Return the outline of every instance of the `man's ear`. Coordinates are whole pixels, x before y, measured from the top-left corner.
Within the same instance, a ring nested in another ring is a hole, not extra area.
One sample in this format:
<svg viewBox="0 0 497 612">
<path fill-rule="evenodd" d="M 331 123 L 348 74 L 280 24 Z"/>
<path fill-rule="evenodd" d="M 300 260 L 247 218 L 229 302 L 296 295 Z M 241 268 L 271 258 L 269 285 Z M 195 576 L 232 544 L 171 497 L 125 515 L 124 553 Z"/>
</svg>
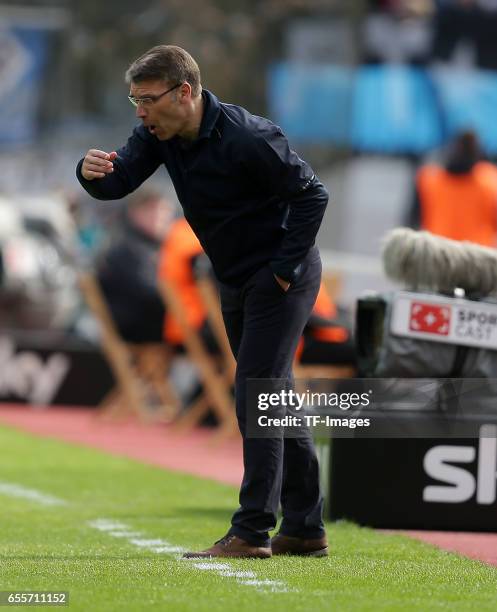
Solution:
<svg viewBox="0 0 497 612">
<path fill-rule="evenodd" d="M 179 100 L 182 102 L 190 100 L 192 96 L 192 89 L 191 85 L 187 82 L 184 82 L 179 88 L 178 92 Z"/>
</svg>

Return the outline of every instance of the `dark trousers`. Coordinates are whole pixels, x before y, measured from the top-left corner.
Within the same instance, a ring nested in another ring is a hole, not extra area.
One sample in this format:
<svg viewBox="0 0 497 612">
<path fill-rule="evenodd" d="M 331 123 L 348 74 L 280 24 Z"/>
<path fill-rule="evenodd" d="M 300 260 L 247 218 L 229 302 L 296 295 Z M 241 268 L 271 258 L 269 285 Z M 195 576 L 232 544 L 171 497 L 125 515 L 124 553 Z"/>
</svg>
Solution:
<svg viewBox="0 0 497 612">
<path fill-rule="evenodd" d="M 321 262 L 317 248 L 313 246 L 304 260 L 299 276 L 286 293 L 278 284 L 269 266 L 264 266 L 239 289 L 221 285 L 221 299 L 223 316 L 229 340 L 237 362 L 235 395 L 238 422 L 243 440 L 244 475 L 239 496 L 240 507 L 233 516 L 230 532 L 255 545 L 269 545 L 269 532 L 275 528 L 280 500 L 283 514 L 280 533 L 295 537 L 318 538 L 324 534 L 322 518 L 323 501 L 319 485 L 319 467 L 310 431 L 298 438 L 247 438 L 246 433 L 247 411 L 257 410 L 257 406 L 247 405 L 246 382 L 247 378 L 268 378 L 291 379 L 293 359 L 298 342 L 313 307 L 319 289 L 321 276 Z"/>
</svg>

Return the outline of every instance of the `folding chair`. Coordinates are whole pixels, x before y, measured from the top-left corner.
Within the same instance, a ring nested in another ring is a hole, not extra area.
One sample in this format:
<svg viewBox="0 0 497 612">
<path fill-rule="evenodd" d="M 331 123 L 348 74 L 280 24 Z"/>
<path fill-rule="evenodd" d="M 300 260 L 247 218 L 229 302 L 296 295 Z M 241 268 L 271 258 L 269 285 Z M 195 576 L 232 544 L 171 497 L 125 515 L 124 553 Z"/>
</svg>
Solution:
<svg viewBox="0 0 497 612">
<path fill-rule="evenodd" d="M 188 429 L 198 423 L 211 406 L 220 424 L 220 435 L 230 435 L 236 431 L 236 424 L 234 406 L 230 391 L 230 386 L 226 379 L 226 375 L 221 373 L 206 349 L 196 330 L 191 327 L 185 315 L 181 301 L 174 287 L 168 280 L 161 278 L 159 282 L 159 287 L 168 311 L 175 319 L 182 332 L 183 338 L 183 344 L 191 360 L 198 368 L 204 391 L 201 397 L 177 420 L 177 428 L 182 429 Z"/>
<path fill-rule="evenodd" d="M 218 290 L 214 282 L 209 276 L 205 275 L 197 279 L 196 283 L 200 293 L 207 312 L 208 321 L 220 350 L 224 365 L 224 370 L 227 380 L 230 385 L 234 384 L 236 368 L 236 364 L 227 335 L 222 315 Z"/>
<path fill-rule="evenodd" d="M 172 352 L 165 344 L 155 343 L 134 344 L 125 342 L 120 335 L 111 314 L 98 282 L 94 275 L 86 271 L 79 275 L 79 285 L 85 301 L 95 317 L 100 327 L 102 338 L 102 347 L 114 374 L 116 386 L 104 399 L 101 405 L 102 413 L 108 418 L 121 418 L 133 414 L 145 420 L 157 419 L 170 421 L 180 412 L 180 402 L 167 377 L 172 360 Z M 147 397 L 151 390 L 160 402 L 159 406 L 151 406 Z"/>
</svg>

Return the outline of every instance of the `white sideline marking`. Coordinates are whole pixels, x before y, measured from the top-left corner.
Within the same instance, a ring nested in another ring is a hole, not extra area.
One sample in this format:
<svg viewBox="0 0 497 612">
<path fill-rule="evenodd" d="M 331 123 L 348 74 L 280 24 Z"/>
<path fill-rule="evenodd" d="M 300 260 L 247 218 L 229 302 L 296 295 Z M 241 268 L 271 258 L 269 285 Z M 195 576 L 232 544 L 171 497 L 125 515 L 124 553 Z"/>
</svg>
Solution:
<svg viewBox="0 0 497 612">
<path fill-rule="evenodd" d="M 113 537 L 127 539 L 129 543 L 152 552 L 169 554 L 186 552 L 183 547 L 175 546 L 163 539 L 149 539 L 141 538 L 141 532 L 133 531 L 125 524 L 117 521 L 106 519 L 98 519 L 88 522 L 88 525 Z M 193 567 L 205 571 L 215 571 L 220 577 L 231 578 L 236 578 L 238 583 L 255 587 L 260 592 L 266 589 L 256 587 L 271 587 L 270 592 L 289 592 L 285 582 L 272 580 L 258 580 L 255 572 L 232 570 L 232 566 L 227 563 L 206 562 L 192 562 Z M 13 483 L 0 482 L 0 494 L 29 500 L 46 506 L 67 505 L 67 501 L 21 485 Z"/>
<path fill-rule="evenodd" d="M 118 538 L 137 538 L 143 535 L 141 532 L 132 531 L 128 531 L 122 530 L 124 531 L 108 531 L 108 535 Z"/>
<path fill-rule="evenodd" d="M 11 497 L 15 497 L 29 500 L 46 506 L 67 505 L 66 501 L 48 494 L 32 489 L 27 488 L 19 484 L 0 482 L 0 493 Z"/>
<path fill-rule="evenodd" d="M 230 564 L 224 563 L 211 563 L 200 562 L 196 562 L 191 564 L 198 569 L 203 570 L 216 570 L 214 571 L 223 570 L 230 570 L 231 568 Z"/>
<path fill-rule="evenodd" d="M 269 587 L 270 592 L 287 592 L 289 590 L 284 582 L 276 580 L 271 580 L 267 579 L 263 580 L 254 579 L 252 580 L 238 580 L 239 584 L 244 584 L 249 586 L 262 587 Z M 257 591 L 265 590 L 258 588 Z"/>
<path fill-rule="evenodd" d="M 181 553 L 185 552 L 185 549 L 181 547 L 177 546 L 157 546 L 159 547 L 154 547 L 150 549 L 152 551 L 158 553 Z"/>
<path fill-rule="evenodd" d="M 235 578 L 238 584 L 254 587 L 260 592 L 287 592 L 291 590 L 283 581 L 266 579 L 258 580 L 256 572 L 250 571 L 234 570 L 232 566 L 228 563 L 216 562 L 209 559 L 200 562 L 193 559 L 183 559 L 194 568 L 203 571 L 211 571 L 224 578 Z M 169 554 L 186 552 L 183 547 L 175 546 L 163 539 L 151 539 L 136 537 L 140 532 L 133 531 L 125 524 L 107 519 L 98 519 L 87 523 L 92 527 L 115 537 L 126 539 L 129 543 L 146 550 L 157 553 L 164 553 Z"/>
<path fill-rule="evenodd" d="M 220 576 L 230 578 L 238 578 L 237 583 L 256 587 L 256 590 L 263 592 L 268 589 L 272 592 L 288 592 L 289 590 L 286 584 L 282 581 L 265 579 L 261 580 L 257 579 L 256 573 L 252 571 L 233 570 L 229 563 L 209 562 L 206 559 L 206 562 L 193 562 L 192 565 L 197 569 L 204 571 L 213 571 Z"/>
<path fill-rule="evenodd" d="M 129 541 L 133 544 L 140 547 L 147 548 L 161 546 L 170 546 L 169 542 L 165 541 L 161 539 L 139 539 L 133 538 Z"/>
<path fill-rule="evenodd" d="M 137 531 L 132 531 L 128 525 L 120 522 L 107 519 L 97 519 L 87 522 L 90 526 L 108 534 L 113 537 L 121 538 L 127 540 L 129 543 L 149 551 L 157 553 L 180 553 L 185 552 L 184 548 L 172 545 L 171 543 L 163 539 L 150 539 L 144 538 L 142 533 Z"/>
<path fill-rule="evenodd" d="M 280 581 L 276 581 L 267 579 L 261 580 L 256 579 L 254 580 L 247 580 L 241 581 L 245 584 L 258 585 L 264 585 L 262 584 L 271 585 L 276 585 L 276 584 L 280 585 L 284 584 Z"/>
<path fill-rule="evenodd" d="M 246 578 L 256 578 L 256 574 L 252 571 L 240 571 L 229 570 L 225 571 L 218 572 L 223 576 L 227 577 Z"/>
<path fill-rule="evenodd" d="M 122 523 L 110 520 L 104 519 L 96 519 L 98 520 L 88 522 L 90 526 L 104 532 L 109 531 L 115 532 L 119 531 L 121 532 L 128 531 L 128 527 Z"/>
<path fill-rule="evenodd" d="M 184 548 L 173 545 L 166 541 L 162 539 L 142 539 L 130 538 L 130 543 L 157 553 L 179 553 L 184 552 Z"/>
</svg>

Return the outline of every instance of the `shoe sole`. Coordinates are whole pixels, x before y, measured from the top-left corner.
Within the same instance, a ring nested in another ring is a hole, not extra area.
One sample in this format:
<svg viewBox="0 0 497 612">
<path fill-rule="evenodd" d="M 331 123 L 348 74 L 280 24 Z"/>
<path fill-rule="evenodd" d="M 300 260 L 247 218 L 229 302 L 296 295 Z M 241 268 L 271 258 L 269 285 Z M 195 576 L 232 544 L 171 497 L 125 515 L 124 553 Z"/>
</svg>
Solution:
<svg viewBox="0 0 497 612">
<path fill-rule="evenodd" d="M 280 556 L 284 555 L 293 556 L 316 557 L 325 557 L 329 555 L 329 548 L 325 546 L 325 548 L 313 551 L 303 552 L 298 552 L 288 551 L 279 553 L 277 552 L 273 552 L 273 556 Z"/>
</svg>

